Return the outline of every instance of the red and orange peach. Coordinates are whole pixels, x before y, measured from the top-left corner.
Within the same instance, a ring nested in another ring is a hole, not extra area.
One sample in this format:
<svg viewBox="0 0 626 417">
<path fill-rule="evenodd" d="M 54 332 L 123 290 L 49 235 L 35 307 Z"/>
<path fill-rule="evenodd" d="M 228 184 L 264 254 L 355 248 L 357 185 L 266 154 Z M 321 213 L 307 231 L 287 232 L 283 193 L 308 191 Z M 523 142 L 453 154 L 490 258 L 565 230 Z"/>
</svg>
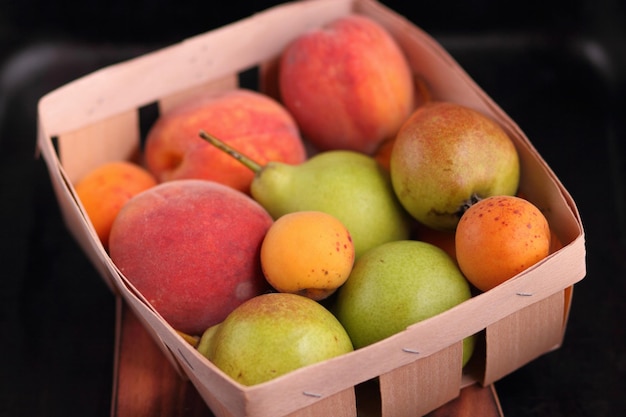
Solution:
<svg viewBox="0 0 626 417">
<path fill-rule="evenodd" d="M 286 47 L 279 62 L 278 79 L 281 100 L 294 116 L 304 136 L 320 150 L 343 149 L 373 154 L 384 140 L 392 138 L 413 109 L 415 92 L 412 73 L 404 53 L 387 30 L 373 20 L 361 15 L 350 15 L 338 19 L 323 27 L 306 33 L 297 38 Z"/>
<path fill-rule="evenodd" d="M 206 179 L 216 181 L 247 193 L 254 174 L 236 160 L 217 149 L 199 137 L 199 130 L 205 130 L 262 164 L 273 161 L 297 164 L 305 161 L 306 153 L 298 127 L 292 116 L 280 103 L 266 95 L 250 90 L 236 89 L 196 97 L 176 107 L 159 117 L 147 135 L 145 149 L 145 160 L 147 168 L 162 182 L 177 179 Z"/>
</svg>

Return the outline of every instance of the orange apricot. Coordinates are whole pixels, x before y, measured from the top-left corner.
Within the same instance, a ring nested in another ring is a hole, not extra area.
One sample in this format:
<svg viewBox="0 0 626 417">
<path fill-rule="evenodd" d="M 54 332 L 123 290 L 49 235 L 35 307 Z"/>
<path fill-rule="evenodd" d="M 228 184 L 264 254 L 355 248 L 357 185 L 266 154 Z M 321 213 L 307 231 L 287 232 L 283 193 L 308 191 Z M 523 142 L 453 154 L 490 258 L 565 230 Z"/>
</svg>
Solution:
<svg viewBox="0 0 626 417">
<path fill-rule="evenodd" d="M 278 218 L 269 229 L 262 243 L 261 250 L 261 264 L 264 275 L 271 286 L 279 292 L 294 293 L 319 301 L 329 296 L 346 281 L 352 269 L 355 257 L 354 245 L 348 230 L 338 219 L 327 213 L 316 211 L 299 211 L 286 214 Z"/>
<path fill-rule="evenodd" d="M 460 269 L 469 281 L 480 290 L 486 291 L 513 277 L 548 256 L 551 243 L 551 231 L 546 218 L 538 208 L 527 200 L 513 196 L 495 196 L 481 200 L 470 207 L 463 215 L 458 224 L 455 235 L 456 256 Z"/>
<path fill-rule="evenodd" d="M 75 190 L 103 246 L 107 249 L 109 236 L 112 224 L 122 206 L 131 198 L 138 193 L 156 185 L 156 180 L 147 170 L 136 164 L 125 161 L 115 161 L 100 165 L 85 175 L 75 186 Z"/>
</svg>

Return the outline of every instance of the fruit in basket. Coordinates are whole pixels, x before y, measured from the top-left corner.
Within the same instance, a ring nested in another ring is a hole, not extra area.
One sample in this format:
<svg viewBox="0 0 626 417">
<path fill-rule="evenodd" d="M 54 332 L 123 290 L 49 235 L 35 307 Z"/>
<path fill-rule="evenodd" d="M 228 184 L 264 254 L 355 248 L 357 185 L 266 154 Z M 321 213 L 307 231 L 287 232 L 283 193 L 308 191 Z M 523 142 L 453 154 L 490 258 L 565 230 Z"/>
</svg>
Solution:
<svg viewBox="0 0 626 417">
<path fill-rule="evenodd" d="M 346 149 L 372 154 L 384 140 L 393 137 L 400 126 L 413 109 L 415 93 L 411 70 L 405 56 L 391 35 L 379 24 L 366 16 L 350 15 L 338 19 L 321 28 L 309 31 L 297 38 L 284 49 L 279 64 L 279 85 L 281 100 L 294 116 L 304 134 L 319 150 Z"/>
<path fill-rule="evenodd" d="M 432 244 L 442 249 L 456 261 L 455 238 L 455 231 L 433 229 L 417 222 L 414 228 L 414 239 Z"/>
<path fill-rule="evenodd" d="M 204 331 L 201 336 L 196 346 L 197 351 L 204 356 L 208 358 L 212 357 L 214 350 L 216 346 L 217 338 L 214 337 L 218 330 L 221 324 L 221 322 L 211 326 Z"/>
<path fill-rule="evenodd" d="M 317 154 L 300 165 L 292 165 L 275 161 L 271 161 L 262 166 L 208 133 L 200 132 L 201 137 L 228 153 L 256 173 L 251 185 L 251 195 L 276 219 L 283 215 L 291 212 L 308 210 L 321 211 L 333 215 L 347 227 L 352 237 L 357 258 L 368 249 L 389 241 L 407 238 L 409 233 L 408 216 L 398 201 L 392 189 L 388 174 L 372 157 L 352 151 L 328 151 Z"/>
<path fill-rule="evenodd" d="M 210 181 L 189 179 L 164 182 L 130 199 L 120 212 L 113 224 L 109 243 L 111 259 L 128 280 L 164 318 L 175 329 L 191 335 L 201 334 L 208 327 L 221 321 L 236 307 L 246 300 L 263 292 L 269 288 L 262 274 L 259 258 L 261 242 L 273 221 L 268 213 L 250 197 L 225 185 Z"/>
<path fill-rule="evenodd" d="M 394 138 L 383 141 L 373 155 L 377 162 L 385 169 L 389 172 L 390 166 L 389 162 L 392 149 L 395 142 Z"/>
<path fill-rule="evenodd" d="M 299 211 L 286 214 L 278 218 L 269 229 L 261 246 L 261 264 L 264 275 L 272 287 L 278 291 L 303 295 L 317 301 L 324 299 L 336 291 L 347 279 L 353 266 L 355 255 L 354 245 L 348 229 L 334 216 L 320 211 Z"/>
<path fill-rule="evenodd" d="M 430 102 L 418 108 L 404 123 L 397 135 L 390 158 L 390 170 L 393 187 L 399 199 L 405 208 L 415 219 L 432 228 L 443 230 L 454 230 L 463 212 L 478 200 L 495 195 L 514 195 L 519 187 L 520 165 L 516 148 L 508 135 L 496 122 L 477 111 L 451 102 Z"/>
<path fill-rule="evenodd" d="M 391 152 L 396 139 L 395 135 L 388 139 L 382 142 L 373 155 L 380 165 L 389 171 Z M 416 108 L 425 104 L 433 100 L 431 91 L 427 84 L 426 80 L 419 76 L 416 76 L 414 80 L 416 87 L 416 93 L 415 97 L 416 101 L 415 106 Z"/>
<path fill-rule="evenodd" d="M 360 348 L 384 339 L 403 330 L 413 324 L 441 313 L 471 298 L 470 286 L 452 258 L 441 249 L 431 244 L 418 241 L 406 240 L 387 243 L 369 251 L 356 261 L 351 274 L 347 281 L 339 290 L 333 311 L 350 336 L 355 348 Z M 473 351 L 474 337 L 469 335 L 464 341 L 463 364 L 467 363 Z"/>
<path fill-rule="evenodd" d="M 333 315 L 319 303 L 303 296 L 285 293 L 269 293 L 255 297 L 238 307 L 221 323 L 215 328 L 208 329 L 197 349 L 219 368 L 238 382 L 247 385 L 255 385 L 272 379 L 302 367 L 329 359 L 353 351 L 350 339 L 345 330 Z"/>
<path fill-rule="evenodd" d="M 551 247 L 551 232 L 547 219 L 537 207 L 527 200 L 513 196 L 495 196 L 480 201 L 467 210 L 458 224 L 455 237 L 457 258 L 459 266 L 466 277 L 474 286 L 483 291 L 489 290 L 530 267 L 549 255 Z"/>
<path fill-rule="evenodd" d="M 75 186 L 76 193 L 104 248 L 108 248 L 109 235 L 113 221 L 124 204 L 135 195 L 158 184 L 153 175 L 144 168 L 134 163 L 127 161 L 111 161 L 98 166 L 90 171 L 77 182 Z"/>
<path fill-rule="evenodd" d="M 147 135 L 145 149 L 145 160 L 148 168 L 160 182 L 172 180 L 193 178 L 213 180 L 247 193 L 253 176 L 251 172 L 198 137 L 198 132 L 201 128 L 208 129 L 223 140 L 250 155 L 262 163 L 272 160 L 296 164 L 305 160 L 306 152 L 297 126 L 293 118 L 280 103 L 263 94 L 243 89 L 236 89 L 196 97 L 185 102 L 159 117 Z"/>
</svg>

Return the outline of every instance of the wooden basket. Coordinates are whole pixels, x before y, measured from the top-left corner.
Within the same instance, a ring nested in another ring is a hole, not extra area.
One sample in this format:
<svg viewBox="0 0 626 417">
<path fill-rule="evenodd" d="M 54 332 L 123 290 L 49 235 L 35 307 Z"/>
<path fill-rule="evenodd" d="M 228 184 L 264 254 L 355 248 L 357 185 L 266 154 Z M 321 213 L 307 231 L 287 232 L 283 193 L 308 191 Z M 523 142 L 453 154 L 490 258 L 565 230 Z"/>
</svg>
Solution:
<svg viewBox="0 0 626 417">
<path fill-rule="evenodd" d="M 566 327 L 573 285 L 585 276 L 585 244 L 582 224 L 574 201 L 517 125 L 481 90 L 437 42 L 406 19 L 373 0 L 309 0 L 284 4 L 224 27 L 143 56 L 92 73 L 46 95 L 39 102 L 38 144 L 47 166 L 67 226 L 111 289 L 128 303 L 178 372 L 191 380 L 216 417 L 343 416 L 369 416 L 413 416 L 425 414 L 457 396 L 462 387 L 473 383 L 490 384 L 543 354 L 559 347 Z M 106 161 L 133 158 L 141 148 L 140 122 L 144 109 L 157 104 L 161 112 L 199 92 L 236 87 L 241 74 L 257 68 L 264 91 L 271 92 L 272 67 L 285 45 L 299 34 L 351 12 L 370 16 L 388 29 L 405 52 L 414 71 L 425 81 L 435 99 L 450 100 L 476 109 L 496 119 L 515 142 L 522 161 L 521 191 L 544 212 L 563 247 L 541 262 L 503 284 L 389 338 L 346 355 L 304 368 L 262 384 L 250 387 L 237 384 L 208 361 L 174 331 L 119 272 L 100 243 L 71 185 L 89 170 Z M 461 369 L 462 339 L 478 333 L 478 348 L 466 370 Z"/>
</svg>

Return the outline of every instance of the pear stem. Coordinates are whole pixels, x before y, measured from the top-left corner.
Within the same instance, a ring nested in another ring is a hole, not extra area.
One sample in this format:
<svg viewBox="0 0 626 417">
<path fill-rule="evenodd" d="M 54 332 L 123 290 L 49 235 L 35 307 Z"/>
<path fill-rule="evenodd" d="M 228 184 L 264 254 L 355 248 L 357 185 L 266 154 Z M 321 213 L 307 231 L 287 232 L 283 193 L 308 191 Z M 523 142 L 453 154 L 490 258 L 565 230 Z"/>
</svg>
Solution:
<svg viewBox="0 0 626 417">
<path fill-rule="evenodd" d="M 255 174 L 261 171 L 263 168 L 261 165 L 245 155 L 242 154 L 238 151 L 214 136 L 208 133 L 203 130 L 200 130 L 199 135 L 202 139 L 206 140 L 214 146 L 228 154 L 248 168 L 252 170 Z"/>
<path fill-rule="evenodd" d="M 464 202 L 459 209 L 458 213 L 457 214 L 459 218 L 473 205 L 483 199 L 483 198 L 478 195 L 475 193 L 471 195 L 469 199 Z"/>
</svg>

